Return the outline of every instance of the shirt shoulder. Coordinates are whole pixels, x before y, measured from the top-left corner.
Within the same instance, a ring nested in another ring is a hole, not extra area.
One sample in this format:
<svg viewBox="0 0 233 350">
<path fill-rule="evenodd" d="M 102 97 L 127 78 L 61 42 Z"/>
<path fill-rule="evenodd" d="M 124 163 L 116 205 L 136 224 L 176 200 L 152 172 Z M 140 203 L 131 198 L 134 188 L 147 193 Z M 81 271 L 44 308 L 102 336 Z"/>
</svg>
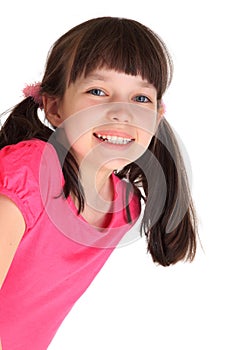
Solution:
<svg viewBox="0 0 233 350">
<path fill-rule="evenodd" d="M 4 147 L 0 150 L 0 154 L 1 166 L 6 158 L 7 162 L 9 160 L 15 160 L 13 161 L 17 163 L 11 164 L 12 166 L 16 165 L 20 163 L 31 161 L 33 161 L 36 155 L 38 157 L 42 152 L 46 144 L 47 143 L 38 139 L 31 139 L 33 140 L 28 140 L 19 142 L 15 144 L 8 145 Z"/>
<path fill-rule="evenodd" d="M 50 161 L 48 158 L 52 155 L 56 158 L 56 152 L 52 145 L 48 144 L 48 143 L 34 138 L 33 140 L 23 141 L 16 144 L 5 146 L 0 152 L 0 193 L 7 196 L 16 203 L 23 215 L 28 228 L 33 225 L 38 216 L 43 209 L 41 202 L 40 183 L 40 171 L 43 166 L 43 170 Z"/>
</svg>

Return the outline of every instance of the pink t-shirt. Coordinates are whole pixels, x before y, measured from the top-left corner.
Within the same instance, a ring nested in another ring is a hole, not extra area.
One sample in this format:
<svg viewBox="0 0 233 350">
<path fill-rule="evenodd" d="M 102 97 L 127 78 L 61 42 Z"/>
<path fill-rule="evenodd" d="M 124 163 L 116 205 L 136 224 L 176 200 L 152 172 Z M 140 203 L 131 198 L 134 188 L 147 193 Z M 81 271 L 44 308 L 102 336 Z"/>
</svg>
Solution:
<svg viewBox="0 0 233 350">
<path fill-rule="evenodd" d="M 133 222 L 129 225 L 126 220 L 125 201 L 126 182 L 119 180 L 113 173 L 112 178 L 115 196 L 111 220 L 106 230 L 100 232 L 86 222 L 81 215 L 77 215 L 76 209 L 70 197 L 66 199 L 60 195 L 64 180 L 59 160 L 53 146 L 39 140 L 32 140 L 5 147 L 0 152 L 0 192 L 13 200 L 22 212 L 26 225 L 26 229 L 0 292 L 0 334 L 3 350 L 46 350 L 60 325 L 74 304 L 87 288 L 119 242 L 136 221 L 140 212 L 140 203 L 136 196 L 131 197 L 130 206 Z"/>
</svg>

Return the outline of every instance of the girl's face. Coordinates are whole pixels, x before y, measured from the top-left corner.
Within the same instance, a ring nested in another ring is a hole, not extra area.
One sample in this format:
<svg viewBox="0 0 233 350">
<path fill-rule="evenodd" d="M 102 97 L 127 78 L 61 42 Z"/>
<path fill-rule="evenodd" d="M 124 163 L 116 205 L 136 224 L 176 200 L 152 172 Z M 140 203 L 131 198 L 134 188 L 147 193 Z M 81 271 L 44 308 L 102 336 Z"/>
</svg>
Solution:
<svg viewBox="0 0 233 350">
<path fill-rule="evenodd" d="M 105 167 L 111 170 L 120 169 L 140 157 L 148 147 L 157 127 L 159 120 L 157 116 L 157 95 L 155 87 L 146 80 L 143 80 L 140 75 L 134 76 L 104 68 L 93 71 L 88 76 L 79 78 L 68 87 L 62 99 L 55 101 L 56 105 L 56 112 L 52 116 L 47 112 L 47 117 L 53 125 L 64 129 L 70 145 L 78 161 L 79 165 L 84 161 L 90 162 L 100 167 Z"/>
</svg>

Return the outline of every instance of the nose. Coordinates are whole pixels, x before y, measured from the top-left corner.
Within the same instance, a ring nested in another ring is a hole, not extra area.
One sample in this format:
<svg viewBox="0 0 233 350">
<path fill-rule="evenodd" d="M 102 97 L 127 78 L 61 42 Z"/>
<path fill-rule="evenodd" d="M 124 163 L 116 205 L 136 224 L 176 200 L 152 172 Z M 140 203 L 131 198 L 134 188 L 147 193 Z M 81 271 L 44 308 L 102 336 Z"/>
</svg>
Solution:
<svg viewBox="0 0 233 350">
<path fill-rule="evenodd" d="M 111 107 L 109 109 L 107 113 L 107 117 L 110 121 L 114 122 L 129 123 L 132 119 L 132 114 L 129 107 L 127 104 L 123 105 L 120 102 L 119 106 L 118 104 Z"/>
</svg>

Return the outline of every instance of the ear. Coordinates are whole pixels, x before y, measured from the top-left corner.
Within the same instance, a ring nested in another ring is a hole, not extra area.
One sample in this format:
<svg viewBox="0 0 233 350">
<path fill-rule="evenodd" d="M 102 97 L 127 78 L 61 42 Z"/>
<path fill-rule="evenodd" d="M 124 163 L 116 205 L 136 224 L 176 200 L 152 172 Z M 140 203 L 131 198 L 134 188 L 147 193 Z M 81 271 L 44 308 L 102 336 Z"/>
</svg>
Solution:
<svg viewBox="0 0 233 350">
<path fill-rule="evenodd" d="M 57 97 L 47 96 L 49 95 L 43 95 L 42 98 L 45 115 L 48 120 L 53 126 L 58 127 L 61 123 L 62 121 L 60 116 L 58 112 L 60 99 Z"/>
</svg>

